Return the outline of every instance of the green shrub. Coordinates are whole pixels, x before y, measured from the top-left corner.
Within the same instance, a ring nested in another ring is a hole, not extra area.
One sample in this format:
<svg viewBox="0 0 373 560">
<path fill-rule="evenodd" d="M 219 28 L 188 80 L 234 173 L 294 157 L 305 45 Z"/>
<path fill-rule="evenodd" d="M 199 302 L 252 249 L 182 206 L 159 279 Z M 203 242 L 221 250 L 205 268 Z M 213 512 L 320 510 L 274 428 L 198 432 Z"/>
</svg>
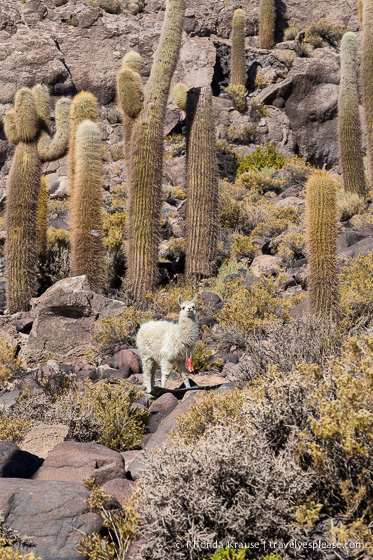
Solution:
<svg viewBox="0 0 373 560">
<path fill-rule="evenodd" d="M 211 558 L 211 560 L 245 560 L 246 556 L 246 554 L 245 550 L 236 550 L 229 547 L 225 547 L 227 548 L 222 548 L 216 551 L 216 552 Z"/>
<path fill-rule="evenodd" d="M 355 215 L 363 212 L 366 206 L 366 204 L 362 197 L 357 193 L 347 191 L 340 189 L 337 195 L 337 209 L 340 222 L 341 221 L 345 221 L 350 219 Z"/>
<path fill-rule="evenodd" d="M 272 167 L 279 169 L 283 167 L 286 158 L 281 154 L 277 153 L 275 145 L 269 142 L 265 147 L 258 147 L 251 155 L 239 157 L 239 167 L 237 173 L 237 177 L 246 172 L 252 169 L 261 169 L 264 167 Z"/>
</svg>

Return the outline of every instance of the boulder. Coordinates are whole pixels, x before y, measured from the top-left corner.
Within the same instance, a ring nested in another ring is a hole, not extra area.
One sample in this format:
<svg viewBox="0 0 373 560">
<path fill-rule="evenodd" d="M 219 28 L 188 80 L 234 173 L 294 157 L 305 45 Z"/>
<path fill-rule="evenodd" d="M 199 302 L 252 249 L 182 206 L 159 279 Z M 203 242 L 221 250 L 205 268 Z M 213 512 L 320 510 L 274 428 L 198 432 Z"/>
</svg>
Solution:
<svg viewBox="0 0 373 560">
<path fill-rule="evenodd" d="M 81 560 L 81 556 L 75 550 L 77 543 L 81 538 L 81 532 L 89 533 L 102 531 L 103 526 L 102 517 L 90 511 L 86 502 L 90 492 L 80 484 L 55 481 L 44 481 L 26 480 L 18 478 L 5 478 L 0 480 L 0 509 L 4 516 L 4 527 L 11 528 L 23 535 L 31 538 L 35 546 L 29 547 L 21 547 L 21 552 L 25 554 L 32 552 L 44 560 Z"/>
<path fill-rule="evenodd" d="M 0 441 L 0 477 L 5 478 L 31 478 L 43 463 L 43 459 L 31 453 L 22 450 L 14 443 L 10 441 Z"/>
<path fill-rule="evenodd" d="M 139 356 L 130 350 L 122 350 L 118 352 L 118 369 L 126 368 L 128 365 L 134 374 L 140 373 L 141 369 L 140 361 Z"/>
<path fill-rule="evenodd" d="M 131 463 L 129 469 L 131 475 L 134 480 L 138 479 L 140 477 L 144 467 L 144 458 L 154 449 L 158 449 L 167 442 L 167 438 L 169 430 L 174 430 L 177 426 L 176 420 L 179 415 L 187 412 L 192 405 L 196 403 L 198 399 L 205 394 L 202 390 L 188 393 L 187 392 L 188 398 L 184 400 L 173 409 L 160 423 L 156 432 L 152 434 L 143 449 L 134 459 Z"/>
<path fill-rule="evenodd" d="M 135 483 L 127 479 L 122 478 L 118 478 L 106 482 L 103 486 L 104 489 L 108 494 L 113 496 L 122 506 L 126 505 L 131 497 L 134 491 L 135 487 Z"/>
<path fill-rule="evenodd" d="M 44 459 L 46 458 L 56 445 L 63 442 L 67 438 L 69 427 L 65 425 L 59 424 L 50 425 L 46 424 L 39 424 L 39 425 L 32 427 L 25 435 L 21 444 L 21 449 Z"/>
<path fill-rule="evenodd" d="M 153 402 L 149 409 L 150 416 L 146 424 L 146 428 L 148 432 L 152 433 L 156 432 L 161 422 L 167 415 L 171 413 L 173 409 L 177 406 L 178 402 L 177 398 L 171 393 L 165 393 Z"/>
<path fill-rule="evenodd" d="M 261 271 L 262 272 L 266 273 L 281 266 L 281 258 L 276 256 L 268 255 L 259 255 L 255 257 L 251 265 L 250 272 L 255 276 L 260 276 Z"/>
<path fill-rule="evenodd" d="M 34 318 L 34 322 L 27 343 L 23 348 L 22 353 L 29 366 L 36 364 L 41 361 L 46 353 L 53 353 L 57 360 L 64 363 L 72 363 L 84 357 L 91 344 L 91 336 L 94 330 L 95 322 L 101 318 L 113 316 L 118 317 L 126 308 L 125 304 L 119 301 L 107 298 L 90 290 L 89 284 L 85 275 L 61 280 L 56 283 L 41 296 L 32 300 L 32 308 L 31 313 Z"/>
<path fill-rule="evenodd" d="M 304 299 L 293 308 L 289 313 L 289 315 L 293 318 L 301 318 L 309 313 L 309 298 L 307 297 Z"/>
<path fill-rule="evenodd" d="M 87 478 L 95 479 L 96 483 L 101 485 L 110 480 L 117 478 L 124 478 L 125 474 L 125 469 L 124 460 L 121 454 L 102 445 L 94 443 L 83 443 L 68 441 L 56 445 L 46 459 L 43 465 L 34 476 L 34 480 L 57 480 L 61 481 L 82 483 Z"/>
<path fill-rule="evenodd" d="M 369 237 L 366 237 L 358 242 L 343 250 L 338 252 L 338 258 L 343 261 L 349 258 L 354 258 L 358 257 L 361 253 L 367 255 L 373 251 L 373 236 Z"/>
</svg>

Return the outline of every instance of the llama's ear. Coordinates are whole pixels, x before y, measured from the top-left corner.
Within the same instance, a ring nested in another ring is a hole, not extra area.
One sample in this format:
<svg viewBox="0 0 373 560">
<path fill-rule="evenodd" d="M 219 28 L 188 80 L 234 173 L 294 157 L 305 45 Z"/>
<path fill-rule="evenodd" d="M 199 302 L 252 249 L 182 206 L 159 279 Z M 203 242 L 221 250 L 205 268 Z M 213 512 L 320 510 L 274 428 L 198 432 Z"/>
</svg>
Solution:
<svg viewBox="0 0 373 560">
<path fill-rule="evenodd" d="M 179 306 L 181 306 L 183 302 L 182 296 L 180 295 L 179 294 L 178 299 Z"/>
<path fill-rule="evenodd" d="M 196 303 L 198 296 L 198 294 L 196 294 L 193 299 L 193 301 L 192 299 L 193 303 Z"/>
</svg>

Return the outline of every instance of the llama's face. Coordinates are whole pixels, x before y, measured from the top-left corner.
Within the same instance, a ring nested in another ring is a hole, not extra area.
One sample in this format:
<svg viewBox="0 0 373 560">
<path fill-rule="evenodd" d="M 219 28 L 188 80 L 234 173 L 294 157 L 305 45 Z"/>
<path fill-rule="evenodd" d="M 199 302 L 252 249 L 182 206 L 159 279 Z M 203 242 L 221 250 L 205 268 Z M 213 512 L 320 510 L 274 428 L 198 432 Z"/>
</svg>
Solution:
<svg viewBox="0 0 373 560">
<path fill-rule="evenodd" d="M 194 318 L 196 315 L 196 310 L 195 305 L 197 297 L 197 296 L 191 301 L 184 301 L 183 303 L 181 296 L 179 296 L 179 304 L 181 309 L 180 314 L 182 316 L 190 318 Z"/>
</svg>

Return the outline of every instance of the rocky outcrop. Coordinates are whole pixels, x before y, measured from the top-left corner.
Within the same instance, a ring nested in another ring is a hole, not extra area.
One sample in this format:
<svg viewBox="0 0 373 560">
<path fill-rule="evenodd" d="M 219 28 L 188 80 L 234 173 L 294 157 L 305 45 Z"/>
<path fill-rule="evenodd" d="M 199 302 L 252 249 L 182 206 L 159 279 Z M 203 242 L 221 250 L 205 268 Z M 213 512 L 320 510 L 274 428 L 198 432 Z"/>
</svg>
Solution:
<svg viewBox="0 0 373 560">
<path fill-rule="evenodd" d="M 30 366 L 39 362 L 46 353 L 52 353 L 56 358 L 64 363 L 73 363 L 79 359 L 84 358 L 91 343 L 91 338 L 95 321 L 103 317 L 120 316 L 126 307 L 122 302 L 110 299 L 91 291 L 87 280 L 85 276 L 64 279 L 58 282 L 50 288 L 40 297 L 32 300 L 32 314 L 35 319 L 27 342 L 22 351 L 24 357 Z"/>
<path fill-rule="evenodd" d="M 35 556 L 40 557 L 44 560 L 78 560 L 82 557 L 75 550 L 77 543 L 81 538 L 81 531 L 86 533 L 99 532 L 102 528 L 102 519 L 98 514 L 90 512 L 86 503 L 89 493 L 81 484 L 27 480 L 16 478 L 10 479 L 0 479 L 0 509 L 4 516 L 4 526 L 19 532 L 22 536 L 26 536 L 33 542 L 33 546 L 20 548 L 23 553 L 34 552 Z"/>
<path fill-rule="evenodd" d="M 0 477 L 7 478 L 31 478 L 37 470 L 42 465 L 43 460 L 35 455 L 25 451 L 23 451 L 14 443 L 10 441 L 0 441 Z"/>
<path fill-rule="evenodd" d="M 125 469 L 124 460 L 121 454 L 102 445 L 94 443 L 83 443 L 68 441 L 59 444 L 50 452 L 43 465 L 34 475 L 34 479 L 39 480 L 56 480 L 68 482 L 81 483 L 87 478 L 94 479 L 97 484 L 101 485 L 110 480 L 117 478 L 124 478 L 125 474 Z"/>
</svg>

